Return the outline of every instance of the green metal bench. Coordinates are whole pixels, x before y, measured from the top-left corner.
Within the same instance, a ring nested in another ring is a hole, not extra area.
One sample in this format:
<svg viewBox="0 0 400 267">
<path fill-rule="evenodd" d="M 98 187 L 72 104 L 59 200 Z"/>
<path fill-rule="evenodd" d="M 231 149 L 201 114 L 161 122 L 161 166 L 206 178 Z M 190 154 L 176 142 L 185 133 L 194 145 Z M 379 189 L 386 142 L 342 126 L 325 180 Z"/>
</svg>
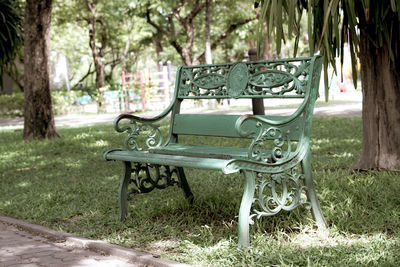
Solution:
<svg viewBox="0 0 400 267">
<path fill-rule="evenodd" d="M 128 114 L 119 115 L 113 123 L 117 132 L 127 132 L 124 149 L 115 149 L 107 151 L 104 155 L 104 159 L 123 161 L 124 169 L 119 191 L 120 220 L 125 220 L 128 210 L 128 198 L 130 194 L 144 193 L 174 185 L 181 187 L 186 198 L 192 203 L 193 195 L 185 176 L 184 168 L 194 168 L 220 171 L 225 174 L 240 172 L 245 176 L 245 187 L 239 213 L 239 247 L 249 247 L 249 224 L 253 224 L 253 219 L 276 214 L 282 210 L 290 211 L 300 206 L 310 208 L 317 225 L 324 228 L 326 224 L 317 199 L 312 178 L 309 142 L 314 103 L 317 99 L 322 60 L 320 56 L 316 55 L 312 57 L 208 65 L 182 66 L 178 68 L 174 96 L 169 107 L 159 115 L 153 118 L 142 118 Z M 179 111 L 182 101 L 205 99 L 240 99 L 242 98 L 303 98 L 302 102 L 294 113 L 288 116 L 234 115 L 208 114 L 184 114 Z M 177 141 L 181 135 L 221 137 L 236 138 L 248 139 L 248 147 L 241 148 L 194 144 L 182 144 Z M 158 122 L 170 115 L 169 132 L 167 138 L 163 138 Z M 145 144 L 140 144 L 141 137 Z M 253 203 L 256 207 L 252 209 Z"/>
</svg>

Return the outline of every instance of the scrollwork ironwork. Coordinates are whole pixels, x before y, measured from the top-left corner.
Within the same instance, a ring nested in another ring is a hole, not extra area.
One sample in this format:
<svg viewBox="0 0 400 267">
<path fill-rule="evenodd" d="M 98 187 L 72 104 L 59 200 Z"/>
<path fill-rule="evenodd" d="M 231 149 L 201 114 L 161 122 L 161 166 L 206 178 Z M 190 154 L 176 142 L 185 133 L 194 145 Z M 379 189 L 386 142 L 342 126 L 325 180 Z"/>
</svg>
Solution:
<svg viewBox="0 0 400 267">
<path fill-rule="evenodd" d="M 150 192 L 155 189 L 163 189 L 175 185 L 180 186 L 177 170 L 176 168 L 171 169 L 170 166 L 156 165 L 149 164 L 145 163 L 136 163 L 132 170 L 132 175 L 130 181 L 130 187 L 129 195 L 132 195 L 142 193 L 146 193 Z"/>
<path fill-rule="evenodd" d="M 145 142 L 147 148 L 153 148 L 157 147 L 161 145 L 163 141 L 163 137 L 158 125 L 152 124 L 153 123 L 139 122 L 132 119 L 131 118 L 130 123 L 131 124 L 121 127 L 117 124 L 121 121 L 118 121 L 115 125 L 115 129 L 119 132 L 128 132 L 124 142 L 125 146 L 128 150 L 139 151 L 144 150 L 138 143 L 138 138 L 143 132 L 147 132 Z"/>
<path fill-rule="evenodd" d="M 258 183 L 256 187 L 256 192 L 255 203 L 258 204 L 259 209 L 253 209 L 254 213 L 249 216 L 252 220 L 255 216 L 257 219 L 263 216 L 270 216 L 276 214 L 282 210 L 290 211 L 300 206 L 304 206 L 307 210 L 311 208 L 311 203 L 307 201 L 304 193 L 307 191 L 307 187 L 303 185 L 304 183 L 304 173 L 297 173 L 297 168 L 296 166 L 288 171 L 274 174 L 268 174 L 258 173 L 257 175 Z M 266 195 L 266 191 L 269 191 L 270 195 Z"/>
<path fill-rule="evenodd" d="M 210 96 L 216 96 L 230 98 L 250 97 L 254 96 L 281 95 L 292 93 L 299 96 L 305 95 L 310 72 L 310 59 L 306 58 L 302 60 L 275 62 L 270 61 L 258 62 L 247 62 L 210 65 L 190 66 L 183 67 L 181 76 L 179 80 L 179 89 L 178 96 L 184 98 L 186 97 L 199 98 Z M 239 83 L 235 80 L 240 79 Z"/>
<path fill-rule="evenodd" d="M 212 73 L 207 75 L 204 75 L 200 76 L 193 80 L 193 84 L 199 87 L 207 89 L 214 89 L 222 86 L 225 84 L 226 80 L 224 76 L 219 74 Z"/>
<path fill-rule="evenodd" d="M 258 133 L 254 138 L 252 142 L 249 147 L 248 154 L 249 159 L 250 159 L 267 163 L 278 163 L 283 161 L 287 159 L 292 151 L 292 143 L 289 137 L 289 131 L 284 132 L 281 128 L 270 126 L 257 121 L 256 127 L 260 129 Z M 284 152 L 284 146 L 286 143 L 286 148 Z M 267 147 L 269 143 L 271 147 Z"/>
</svg>

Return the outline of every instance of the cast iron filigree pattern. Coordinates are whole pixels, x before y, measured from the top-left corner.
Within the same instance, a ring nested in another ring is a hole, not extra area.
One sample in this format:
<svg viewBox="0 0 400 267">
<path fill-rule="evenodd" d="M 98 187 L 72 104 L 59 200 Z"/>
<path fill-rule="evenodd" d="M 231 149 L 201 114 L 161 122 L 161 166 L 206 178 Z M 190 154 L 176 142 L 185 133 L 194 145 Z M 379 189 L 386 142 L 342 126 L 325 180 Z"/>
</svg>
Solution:
<svg viewBox="0 0 400 267">
<path fill-rule="evenodd" d="M 257 177 L 258 183 L 256 187 L 256 194 L 255 201 L 258 205 L 259 209 L 254 209 L 254 213 L 250 215 L 251 219 L 255 217 L 258 219 L 263 216 L 270 216 L 276 214 L 282 210 L 290 211 L 300 206 L 304 206 L 305 208 L 310 209 L 312 205 L 306 199 L 305 194 L 307 187 L 303 185 L 304 183 L 304 176 L 302 172 L 298 173 L 298 168 L 295 167 L 285 172 L 274 174 L 269 174 L 257 173 Z"/>
<path fill-rule="evenodd" d="M 260 121 L 260 118 L 253 116 L 245 116 L 236 127 L 236 129 L 240 136 L 247 137 L 251 137 L 252 141 L 248 149 L 248 158 L 255 161 L 266 163 L 282 163 L 290 159 L 296 147 L 295 143 L 290 138 L 290 130 L 279 127 L 272 126 L 264 122 Z M 249 121 L 255 124 L 257 130 L 253 132 L 248 131 Z M 293 130 L 295 131 L 299 131 L 298 127 Z"/>
<path fill-rule="evenodd" d="M 215 65 L 193 68 L 183 68 L 179 83 L 179 96 L 218 96 L 227 95 L 226 82 L 227 76 L 229 72 L 230 67 L 227 63 L 226 65 Z"/>
<path fill-rule="evenodd" d="M 140 134 L 145 133 L 142 135 L 146 136 L 145 143 L 148 148 L 154 148 L 159 146 L 162 144 L 163 140 L 159 126 L 150 123 L 146 123 L 138 122 L 132 119 L 129 126 L 118 127 L 118 123 L 116 123 L 115 128 L 118 132 L 128 132 L 124 142 L 125 146 L 128 150 L 139 151 L 144 150 L 138 143 L 138 138 Z"/>
<path fill-rule="evenodd" d="M 185 97 L 202 98 L 219 96 L 225 98 L 234 98 L 258 96 L 293 94 L 300 96 L 304 95 L 308 82 L 310 70 L 310 59 L 304 59 L 300 61 L 293 61 L 289 62 L 285 61 L 272 62 L 268 61 L 260 62 L 245 62 L 224 64 L 193 66 L 186 66 L 182 68 L 182 72 L 179 81 L 179 88 L 178 97 L 185 98 Z"/>
<path fill-rule="evenodd" d="M 285 160 L 289 157 L 291 150 L 291 141 L 288 136 L 289 132 L 283 132 L 280 128 L 274 127 L 257 122 L 256 125 L 260 130 L 257 136 L 253 140 L 249 148 L 248 155 L 249 159 L 260 161 L 267 163 L 278 163 Z M 268 147 L 269 144 L 271 146 L 272 142 L 272 147 Z M 286 150 L 284 146 L 286 142 Z"/>
<path fill-rule="evenodd" d="M 145 163 L 135 163 L 135 165 L 132 169 L 132 175 L 130 181 L 129 188 L 129 195 L 132 195 L 140 193 L 146 193 L 150 192 L 155 189 L 163 189 L 173 185 L 181 186 L 178 177 L 178 172 L 176 168 L 168 166 L 153 165 Z"/>
</svg>

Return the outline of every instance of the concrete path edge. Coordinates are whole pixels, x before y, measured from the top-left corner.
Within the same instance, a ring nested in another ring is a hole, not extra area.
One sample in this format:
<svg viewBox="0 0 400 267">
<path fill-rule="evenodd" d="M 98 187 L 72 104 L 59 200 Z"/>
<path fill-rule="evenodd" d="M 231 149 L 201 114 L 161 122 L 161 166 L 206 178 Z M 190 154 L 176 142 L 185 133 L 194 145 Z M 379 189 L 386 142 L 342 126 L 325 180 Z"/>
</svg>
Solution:
<svg viewBox="0 0 400 267">
<path fill-rule="evenodd" d="M 65 232 L 58 232 L 43 226 L 28 223 L 18 219 L 4 216 L 0 216 L 0 221 L 6 224 L 12 225 L 24 231 L 39 235 L 55 242 L 65 242 L 69 245 L 75 247 L 88 249 L 92 251 L 125 259 L 135 263 L 157 267 L 185 267 L 190 265 L 185 264 L 162 258 L 148 253 L 126 248 L 99 240 L 93 240 L 75 236 Z"/>
</svg>

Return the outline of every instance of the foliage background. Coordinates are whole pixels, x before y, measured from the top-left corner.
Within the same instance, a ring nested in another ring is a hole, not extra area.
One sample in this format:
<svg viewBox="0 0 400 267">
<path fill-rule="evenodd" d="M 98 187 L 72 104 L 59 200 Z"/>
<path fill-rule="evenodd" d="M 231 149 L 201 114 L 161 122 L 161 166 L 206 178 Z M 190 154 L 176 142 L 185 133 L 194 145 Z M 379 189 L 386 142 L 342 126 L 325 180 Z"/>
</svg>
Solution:
<svg viewBox="0 0 400 267">
<path fill-rule="evenodd" d="M 135 73 L 145 68 L 157 69 L 157 63 L 171 61 L 173 65 L 182 65 L 182 60 L 177 52 L 170 44 L 167 37 L 162 35 L 146 21 L 145 15 L 146 7 L 151 9 L 153 19 L 162 25 L 165 18 L 172 10 L 178 6 L 179 2 L 175 0 L 163 1 L 149 1 L 119 0 L 117 1 L 98 1 L 98 15 L 104 22 L 108 47 L 104 59 L 106 66 L 106 83 L 111 85 L 120 83 L 120 74 L 122 70 Z M 64 55 L 68 58 L 69 77 L 73 88 L 79 83 L 86 74 L 90 73 L 79 85 L 83 89 L 93 87 L 94 83 L 93 59 L 88 45 L 89 41 L 84 2 L 71 0 L 65 1 L 55 0 L 51 28 L 51 43 L 52 51 Z M 216 40 L 229 26 L 247 18 L 256 16 L 258 11 L 253 8 L 253 1 L 231 1 L 222 0 L 212 1 L 211 12 L 211 41 Z M 245 60 L 250 47 L 255 46 L 257 23 L 256 19 L 236 29 L 213 50 L 213 62 L 239 61 Z M 200 55 L 204 50 L 204 9 L 194 19 L 195 30 L 193 52 L 194 56 Z M 176 39 L 180 46 L 185 46 L 185 29 L 175 20 Z M 128 39 L 130 39 L 129 51 L 121 64 L 112 69 L 110 63 L 121 55 Z M 292 56 L 294 41 L 289 39 L 283 47 L 282 54 Z M 305 34 L 300 41 L 300 53 L 304 55 L 309 53 Z M 155 50 L 154 40 L 158 35 L 162 49 L 158 54 Z M 182 16 L 191 11 L 190 0 L 181 11 Z M 276 44 L 271 42 L 271 50 L 273 52 Z M 272 58 L 277 54 L 271 53 Z"/>
</svg>

